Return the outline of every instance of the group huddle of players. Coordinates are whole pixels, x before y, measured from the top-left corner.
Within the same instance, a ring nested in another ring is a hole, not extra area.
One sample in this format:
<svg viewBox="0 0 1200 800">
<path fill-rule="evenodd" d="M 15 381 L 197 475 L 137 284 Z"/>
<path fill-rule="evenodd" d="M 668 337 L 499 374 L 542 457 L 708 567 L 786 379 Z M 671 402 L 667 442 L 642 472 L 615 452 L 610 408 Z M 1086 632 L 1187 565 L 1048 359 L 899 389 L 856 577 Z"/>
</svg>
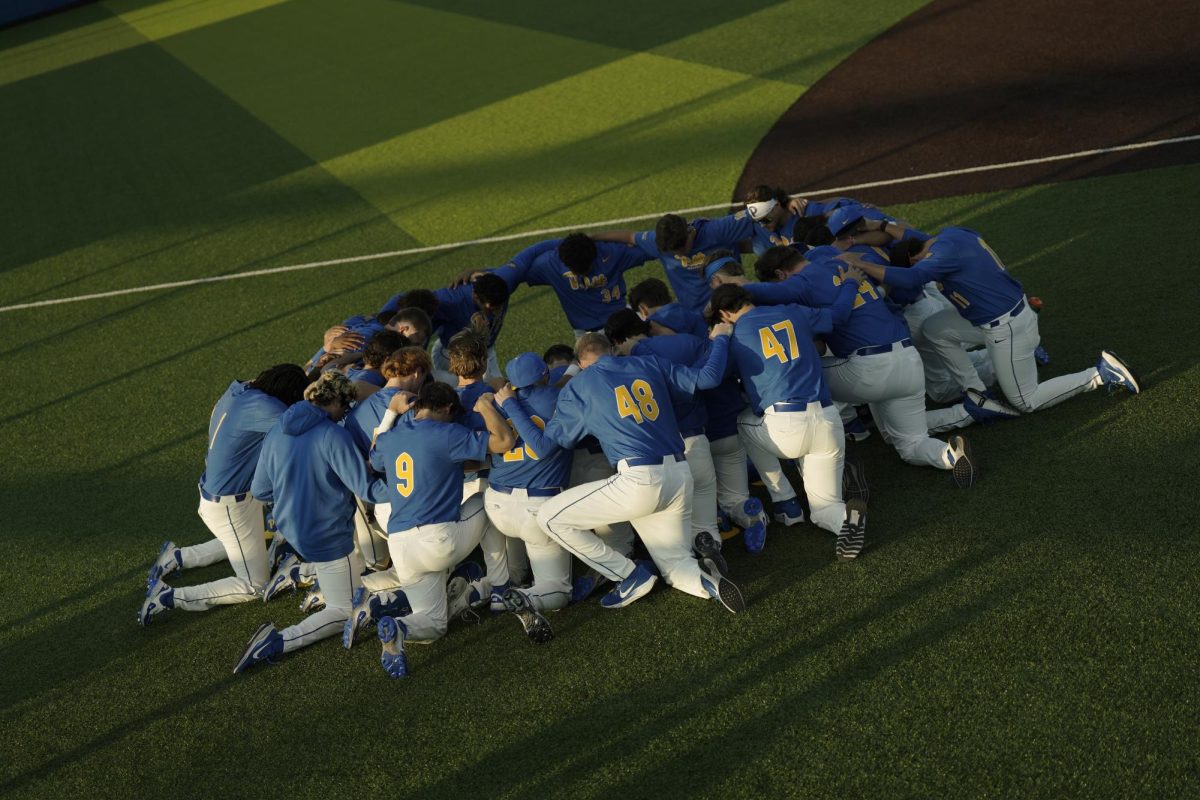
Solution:
<svg viewBox="0 0 1200 800">
<path fill-rule="evenodd" d="M 577 234 L 532 245 L 500 268 L 463 272 L 448 288 L 401 291 L 373 315 L 352 317 L 331 328 L 306 367 L 286 363 L 230 385 L 211 412 L 198 513 L 216 538 L 192 547 L 165 542 L 149 573 L 141 625 L 171 609 L 197 610 L 275 596 L 306 585 L 303 622 L 281 630 L 264 623 L 234 666 L 235 673 L 340 632 L 347 649 L 374 628 L 383 646 L 381 664 L 393 678 L 408 674 L 405 645 L 444 637 L 449 621 L 511 611 L 535 644 L 554 637 L 545 613 L 586 600 L 604 586 L 601 606 L 618 609 L 646 595 L 658 581 L 739 614 L 746 602 L 721 553 L 722 540 L 739 533 L 747 552 L 764 551 L 768 514 L 749 486 L 760 479 L 780 525 L 800 525 L 806 514 L 781 464 L 797 466 L 812 523 L 834 534 L 836 558 L 852 560 L 864 549 L 868 493 L 862 461 L 845 457 L 845 440 L 870 436 L 869 425 L 908 463 L 947 471 L 958 488 L 974 487 L 981 469 L 969 441 L 957 429 L 1019 416 L 1102 386 L 1140 392 L 1137 374 L 1109 350 L 1089 369 L 1040 382 L 1037 367 L 1050 361 L 1038 336 L 1038 307 L 978 233 L 957 226 L 929 235 L 879 209 L 848 198 L 806 201 L 760 185 L 737 212 L 715 220 L 663 215 L 653 230 Z M 550 285 L 576 335 L 576 344 L 521 354 L 500 369 L 494 350 L 512 295 L 520 285 Z M 164 580 L 177 571 L 228 559 L 235 575 L 198 586 L 170 587 Z M 627 290 L 624 272 L 659 259 L 671 286 L 649 278 Z M 753 277 L 746 274 L 741 254 L 755 254 Z"/>
</svg>

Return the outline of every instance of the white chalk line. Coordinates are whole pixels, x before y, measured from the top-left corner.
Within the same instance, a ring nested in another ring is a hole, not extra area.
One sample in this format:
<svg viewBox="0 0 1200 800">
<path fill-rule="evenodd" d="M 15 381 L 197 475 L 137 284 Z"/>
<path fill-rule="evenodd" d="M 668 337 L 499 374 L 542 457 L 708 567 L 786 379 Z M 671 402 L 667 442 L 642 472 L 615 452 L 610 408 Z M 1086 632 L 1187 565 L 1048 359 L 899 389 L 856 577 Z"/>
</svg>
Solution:
<svg viewBox="0 0 1200 800">
<path fill-rule="evenodd" d="M 396 257 L 417 255 L 586 229 L 592 229 L 658 218 L 667 213 L 683 215 L 732 207 L 735 203 L 727 202 L 578 224 L 567 225 L 441 244 L 220 275 L 129 288 L 4 306 L 0 307 L 0 313 L 140 293 L 229 281 Z M 1145 149 L 1200 140 L 1200 134 L 1109 147 L 1092 149 L 1057 155 L 950 170 L 829 188 L 808 190 L 791 195 L 812 197 L 831 196 L 846 192 L 983 172 L 1008 169 L 1120 152 Z"/>
</svg>

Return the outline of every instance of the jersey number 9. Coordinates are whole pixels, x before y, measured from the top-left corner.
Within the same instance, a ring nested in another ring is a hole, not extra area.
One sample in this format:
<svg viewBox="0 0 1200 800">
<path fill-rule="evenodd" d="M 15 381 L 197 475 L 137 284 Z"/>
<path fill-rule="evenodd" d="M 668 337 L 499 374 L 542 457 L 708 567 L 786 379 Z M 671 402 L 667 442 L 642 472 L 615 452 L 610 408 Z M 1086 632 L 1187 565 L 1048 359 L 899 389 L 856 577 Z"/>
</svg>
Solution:
<svg viewBox="0 0 1200 800">
<path fill-rule="evenodd" d="M 398 455 L 395 461 L 395 470 L 397 478 L 396 489 L 401 496 L 406 498 L 410 496 L 414 488 L 413 461 L 411 455 L 405 452 Z"/>
<path fill-rule="evenodd" d="M 620 417 L 633 417 L 637 424 L 641 424 L 645 419 L 656 420 L 659 414 L 659 408 L 653 396 L 651 388 L 647 382 L 641 379 L 633 381 L 629 387 L 621 385 L 614 388 L 617 406 Z"/>
</svg>

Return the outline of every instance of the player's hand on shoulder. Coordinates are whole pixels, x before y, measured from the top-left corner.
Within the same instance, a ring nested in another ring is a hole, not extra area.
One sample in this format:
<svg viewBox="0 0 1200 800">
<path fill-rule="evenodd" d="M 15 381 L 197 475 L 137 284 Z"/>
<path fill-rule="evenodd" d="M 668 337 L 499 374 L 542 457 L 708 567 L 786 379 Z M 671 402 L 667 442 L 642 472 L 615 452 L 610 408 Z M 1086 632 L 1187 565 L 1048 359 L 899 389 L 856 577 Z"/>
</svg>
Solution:
<svg viewBox="0 0 1200 800">
<path fill-rule="evenodd" d="M 509 399 L 510 399 L 516 396 L 509 384 L 507 382 L 495 392 L 495 400 L 502 405 Z"/>
<path fill-rule="evenodd" d="M 410 410 L 415 401 L 416 397 L 413 393 L 401 390 L 394 395 L 388 405 L 388 409 L 399 415 L 403 414 Z"/>
<path fill-rule="evenodd" d="M 714 325 L 710 333 L 710 338 L 714 339 L 720 336 L 731 336 L 733 329 L 733 325 L 728 322 L 720 322 Z"/>
<path fill-rule="evenodd" d="M 323 348 L 327 350 L 331 348 L 333 342 L 340 336 L 346 333 L 349 329 L 345 326 L 340 324 L 331 327 L 324 333 L 323 342 Z"/>
<path fill-rule="evenodd" d="M 476 269 L 468 269 L 453 278 L 448 288 L 456 288 L 471 283 L 476 278 L 484 274 L 484 271 Z"/>
<path fill-rule="evenodd" d="M 479 413 L 483 413 L 487 408 L 492 407 L 496 396 L 493 392 L 485 392 L 478 397 L 474 405 L 474 410 Z"/>
<path fill-rule="evenodd" d="M 839 276 L 843 281 L 847 280 L 860 281 L 866 277 L 865 273 L 859 268 L 853 265 L 839 267 Z"/>
<path fill-rule="evenodd" d="M 326 349 L 331 353 L 341 355 L 353 351 L 361 350 L 365 342 L 364 337 L 360 334 L 352 332 L 346 332 L 334 338 Z"/>
<path fill-rule="evenodd" d="M 802 216 L 808 204 L 808 200 L 804 198 L 791 198 L 788 203 L 788 209 L 791 213 Z"/>
</svg>

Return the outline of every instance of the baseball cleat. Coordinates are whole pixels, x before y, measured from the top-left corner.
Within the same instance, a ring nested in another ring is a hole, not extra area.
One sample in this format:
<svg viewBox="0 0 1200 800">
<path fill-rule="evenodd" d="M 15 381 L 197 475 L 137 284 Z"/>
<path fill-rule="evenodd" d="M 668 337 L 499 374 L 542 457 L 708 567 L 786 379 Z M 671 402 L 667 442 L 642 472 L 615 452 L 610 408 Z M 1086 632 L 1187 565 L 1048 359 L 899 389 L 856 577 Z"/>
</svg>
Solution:
<svg viewBox="0 0 1200 800">
<path fill-rule="evenodd" d="M 869 502 L 869 487 L 865 475 L 865 465 L 860 457 L 847 455 L 845 459 L 842 484 L 843 490 L 843 496 L 844 500 L 858 499 L 864 502 Z"/>
<path fill-rule="evenodd" d="M 239 674 L 258 663 L 267 662 L 273 662 L 275 658 L 283 653 L 283 639 L 272 623 L 264 623 L 257 630 L 247 645 L 242 655 L 233 668 L 233 674 Z"/>
<path fill-rule="evenodd" d="M 407 634 L 407 629 L 403 622 L 389 616 L 383 616 L 377 624 L 377 635 L 382 645 L 381 664 L 385 672 L 392 678 L 402 678 L 408 674 L 408 668 L 404 645 Z"/>
<path fill-rule="evenodd" d="M 746 603 L 739 587 L 730 579 L 726 577 L 725 572 L 716 561 L 708 558 L 701 558 L 700 563 L 702 584 L 712 599 L 720 603 L 732 613 L 737 614 L 746 610 Z"/>
<path fill-rule="evenodd" d="M 1112 390 L 1123 386 L 1132 394 L 1137 394 L 1141 390 L 1140 381 L 1136 373 L 1121 359 L 1113 351 L 1103 350 L 1096 366 L 1103 384 L 1108 386 Z"/>
<path fill-rule="evenodd" d="M 963 435 L 954 435 L 948 439 L 948 459 L 951 465 L 953 478 L 959 488 L 969 488 L 975 485 L 979 476 L 978 462 L 974 459 L 970 443 Z"/>
<path fill-rule="evenodd" d="M 155 560 L 148 572 L 147 581 L 148 588 L 157 581 L 165 578 L 181 569 L 181 551 L 173 541 L 169 540 L 163 543 Z"/>
<path fill-rule="evenodd" d="M 352 598 L 352 607 L 344 624 L 342 642 L 344 648 L 351 649 L 361 633 L 365 631 L 369 625 L 373 621 L 371 605 L 372 596 L 365 586 L 358 586 Z"/>
<path fill-rule="evenodd" d="M 263 591 L 263 599 L 266 603 L 286 590 L 296 591 L 300 568 L 300 560 L 294 553 L 288 553 L 282 559 L 276 572 Z"/>
<path fill-rule="evenodd" d="M 722 509 L 718 509 L 718 533 L 724 538 L 728 538 L 727 534 L 732 536 L 734 529 L 734 523 L 729 513 Z"/>
<path fill-rule="evenodd" d="M 300 605 L 300 610 L 307 615 L 321 610 L 326 607 L 326 600 L 323 593 L 318 586 L 305 593 L 306 594 Z"/>
<path fill-rule="evenodd" d="M 526 635 L 534 644 L 543 644 L 554 638 L 553 630 L 548 621 L 537 609 L 528 595 L 518 588 L 509 588 L 502 595 L 503 603 L 508 611 L 516 615 L 522 624 Z"/>
<path fill-rule="evenodd" d="M 174 608 L 173 589 L 159 578 L 147 589 L 144 601 L 139 612 L 138 619 L 140 625 L 145 626 L 149 625 L 153 617 L 158 615 L 170 609 Z"/>
<path fill-rule="evenodd" d="M 753 520 L 743 531 L 743 543 L 746 550 L 752 554 L 761 553 L 764 548 L 767 530 L 767 519 L 761 501 L 756 498 L 748 498 L 743 505 L 742 511 L 746 518 Z"/>
<path fill-rule="evenodd" d="M 622 608 L 634 602 L 649 593 L 659 578 L 647 566 L 645 562 L 639 561 L 635 563 L 635 569 L 603 598 L 599 603 L 606 608 Z"/>
<path fill-rule="evenodd" d="M 964 410 L 977 422 L 986 424 L 1000 420 L 1010 419 L 1022 416 L 1019 411 L 1006 403 L 996 399 L 989 393 L 981 392 L 975 389 L 968 389 L 963 400 Z"/>
<path fill-rule="evenodd" d="M 570 604 L 582 602 L 592 595 L 598 587 L 611 581 L 589 567 L 584 574 L 573 580 Z"/>
<path fill-rule="evenodd" d="M 503 598 L 504 593 L 508 590 L 510 584 L 506 582 L 503 584 L 492 586 L 488 602 L 488 606 L 491 613 L 496 614 L 504 613 L 509 610 Z"/>
<path fill-rule="evenodd" d="M 471 584 L 463 577 L 459 576 L 450 579 L 447 586 L 448 619 L 458 618 L 465 622 L 476 623 L 481 622 L 481 616 L 471 608 L 470 599 L 472 593 Z"/>
<path fill-rule="evenodd" d="M 860 442 L 869 438 L 871 433 L 868 427 L 861 419 L 856 418 L 843 424 L 845 438 L 855 442 Z"/>
<path fill-rule="evenodd" d="M 775 502 L 773 506 L 773 516 L 776 522 L 786 526 L 791 526 L 799 524 L 804 521 L 804 513 L 797 497 L 786 500 Z"/>
<path fill-rule="evenodd" d="M 861 552 L 865 544 L 866 504 L 860 500 L 852 500 L 846 503 L 845 519 L 836 539 L 835 551 L 838 559 L 844 561 L 855 559 Z"/>
<path fill-rule="evenodd" d="M 483 578 L 485 574 L 483 567 L 474 561 L 466 560 L 457 565 L 450 573 L 450 577 L 463 577 L 469 582 L 479 580 Z"/>
<path fill-rule="evenodd" d="M 1051 358 L 1049 352 L 1042 346 L 1040 345 L 1035 348 L 1034 355 L 1036 362 L 1040 365 L 1049 365 L 1051 362 Z"/>
<path fill-rule="evenodd" d="M 717 563 L 723 573 L 729 573 L 728 566 L 721 552 L 721 540 L 709 533 L 703 531 L 695 535 L 692 553 L 699 562 L 706 558 L 711 559 Z"/>
</svg>

